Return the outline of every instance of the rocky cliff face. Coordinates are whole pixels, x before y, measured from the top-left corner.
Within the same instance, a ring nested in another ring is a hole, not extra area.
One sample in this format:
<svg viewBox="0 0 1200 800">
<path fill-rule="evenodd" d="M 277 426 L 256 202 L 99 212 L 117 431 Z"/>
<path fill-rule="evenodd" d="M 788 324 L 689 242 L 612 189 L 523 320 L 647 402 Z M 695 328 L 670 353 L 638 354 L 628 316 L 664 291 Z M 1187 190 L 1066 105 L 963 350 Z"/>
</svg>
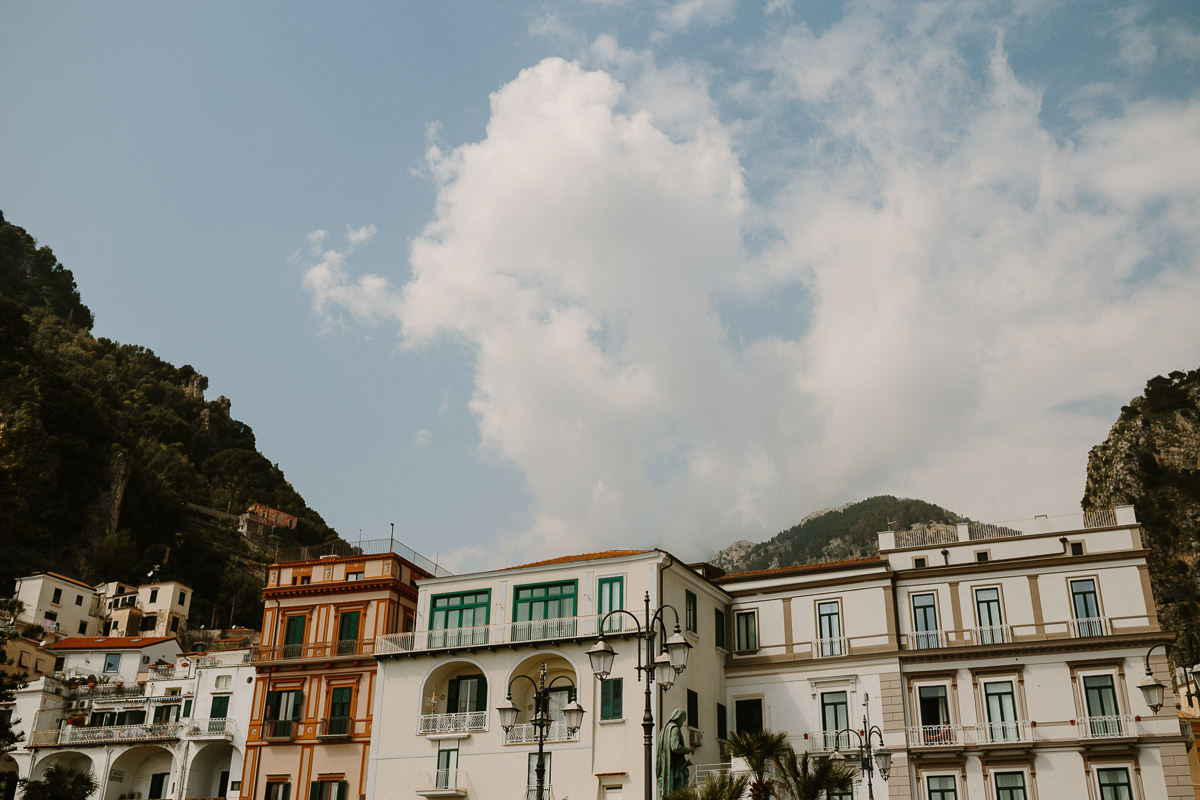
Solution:
<svg viewBox="0 0 1200 800">
<path fill-rule="evenodd" d="M 1151 551 L 1149 561 L 1152 583 L 1163 627 L 1200 633 L 1200 566 L 1196 563 L 1200 542 L 1200 369 L 1156 377 L 1148 382 L 1145 393 L 1125 406 L 1104 443 L 1090 450 L 1086 487 L 1082 503 L 1085 510 L 1132 503 L 1143 526 L 1145 546 Z"/>
</svg>

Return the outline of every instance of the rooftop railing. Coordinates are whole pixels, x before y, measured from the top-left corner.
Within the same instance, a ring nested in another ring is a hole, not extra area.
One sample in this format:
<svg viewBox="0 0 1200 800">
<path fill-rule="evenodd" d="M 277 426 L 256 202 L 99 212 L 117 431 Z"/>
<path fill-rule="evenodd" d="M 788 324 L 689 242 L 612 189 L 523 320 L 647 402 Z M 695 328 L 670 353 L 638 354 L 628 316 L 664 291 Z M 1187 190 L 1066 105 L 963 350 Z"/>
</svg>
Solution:
<svg viewBox="0 0 1200 800">
<path fill-rule="evenodd" d="M 113 683 L 97 684 L 93 686 L 82 685 L 70 690 L 66 696 L 70 699 L 90 699 L 97 700 L 141 696 L 145 695 L 145 684 L 131 683 Z"/>
<path fill-rule="evenodd" d="M 394 539 L 380 539 L 352 543 L 337 541 L 318 545 L 282 548 L 276 552 L 275 564 L 282 564 L 315 560 L 325 557 L 344 558 L 358 556 L 393 554 L 397 555 L 434 577 L 445 577 L 453 575 L 449 571 Z"/>
</svg>

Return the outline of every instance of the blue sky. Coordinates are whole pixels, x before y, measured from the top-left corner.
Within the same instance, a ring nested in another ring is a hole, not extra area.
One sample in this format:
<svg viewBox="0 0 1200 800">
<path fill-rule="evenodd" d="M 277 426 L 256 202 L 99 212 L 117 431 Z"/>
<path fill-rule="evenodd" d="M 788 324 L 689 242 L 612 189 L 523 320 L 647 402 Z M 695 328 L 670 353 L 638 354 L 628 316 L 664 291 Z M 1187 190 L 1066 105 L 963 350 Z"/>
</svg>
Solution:
<svg viewBox="0 0 1200 800">
<path fill-rule="evenodd" d="M 762 540 L 816 509 L 881 493 L 909 494 L 990 521 L 1076 509 L 1088 453 L 1149 376 L 1200 363 L 1200 96 L 1200 23 L 1194 3 L 954 2 L 934 3 L 575 0 L 559 3 L 249 4 L 7 4 L 0 12 L 0 208 L 72 268 L 103 334 L 204 372 L 312 506 L 349 539 L 385 536 L 390 522 L 410 545 L 461 569 L 592 548 L 658 544 L 697 559 L 738 538 Z"/>
</svg>

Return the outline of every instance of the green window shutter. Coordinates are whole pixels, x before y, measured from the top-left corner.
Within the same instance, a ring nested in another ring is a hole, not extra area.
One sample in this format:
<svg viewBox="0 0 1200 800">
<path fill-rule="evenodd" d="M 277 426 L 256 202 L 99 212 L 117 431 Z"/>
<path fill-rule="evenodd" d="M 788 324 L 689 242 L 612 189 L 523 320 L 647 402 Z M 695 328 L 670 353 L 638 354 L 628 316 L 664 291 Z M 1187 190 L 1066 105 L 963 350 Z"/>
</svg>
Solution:
<svg viewBox="0 0 1200 800">
<path fill-rule="evenodd" d="M 604 680 L 601 684 L 601 719 L 606 720 L 613 719 L 612 710 L 612 704 L 613 680 Z"/>
<path fill-rule="evenodd" d="M 268 691 L 266 699 L 263 718 L 266 719 L 278 719 L 279 699 L 279 691 Z"/>
<path fill-rule="evenodd" d="M 213 696 L 210 712 L 210 719 L 221 719 L 226 718 L 228 714 L 229 696 Z M 190 700 L 188 706 L 185 710 L 190 710 Z"/>
<path fill-rule="evenodd" d="M 611 710 L 613 720 L 623 718 L 623 678 L 613 679 Z"/>
<path fill-rule="evenodd" d="M 303 705 L 303 694 L 299 691 L 295 691 L 295 700 L 292 711 L 292 721 L 299 721 L 301 718 L 301 709 Z"/>
<path fill-rule="evenodd" d="M 191 714 L 192 700 L 189 699 L 184 701 L 183 711 L 182 714 L 182 718 L 189 718 Z"/>
<path fill-rule="evenodd" d="M 446 713 L 456 713 L 458 704 L 459 686 L 459 679 L 456 678 L 449 681 L 447 693 L 447 700 Z"/>
<path fill-rule="evenodd" d="M 487 680 L 485 676 L 479 677 L 479 686 L 478 691 L 475 697 L 475 701 L 473 711 L 478 712 L 482 712 L 487 710 L 487 705 L 486 701 L 487 695 Z"/>
<path fill-rule="evenodd" d="M 719 609 L 715 609 L 715 646 L 722 648 L 726 648 L 725 616 L 723 610 Z"/>
<path fill-rule="evenodd" d="M 290 781 L 282 784 L 281 791 L 279 795 L 280 800 L 290 800 Z"/>
<path fill-rule="evenodd" d="M 338 784 L 338 795 L 337 800 L 347 800 L 348 792 L 348 781 L 340 781 Z"/>
<path fill-rule="evenodd" d="M 321 790 L 321 784 L 317 781 L 312 781 L 310 787 L 310 796 L 309 800 L 321 800 L 320 796 Z"/>
</svg>

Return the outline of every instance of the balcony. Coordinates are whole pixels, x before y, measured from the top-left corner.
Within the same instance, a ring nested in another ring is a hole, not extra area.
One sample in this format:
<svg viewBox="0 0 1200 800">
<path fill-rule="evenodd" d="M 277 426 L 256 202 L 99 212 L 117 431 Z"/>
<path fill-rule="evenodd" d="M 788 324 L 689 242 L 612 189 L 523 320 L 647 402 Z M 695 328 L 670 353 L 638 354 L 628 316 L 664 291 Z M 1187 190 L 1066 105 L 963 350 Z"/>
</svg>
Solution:
<svg viewBox="0 0 1200 800">
<path fill-rule="evenodd" d="M 920 650 L 927 649 L 934 649 L 945 647 L 947 639 L 945 630 L 930 630 L 928 631 L 916 631 L 908 634 L 908 645 L 910 649 Z"/>
<path fill-rule="evenodd" d="M 843 656 L 849 653 L 847 641 L 845 637 L 837 637 L 833 638 L 819 638 L 812 641 L 812 652 L 813 658 L 823 658 Z"/>
<path fill-rule="evenodd" d="M 940 725 L 911 726 L 906 729 L 908 743 L 911 748 L 963 747 L 964 742 L 963 730 L 960 725 L 941 724 Z"/>
<path fill-rule="evenodd" d="M 418 771 L 418 786 L 416 794 L 426 797 L 444 797 L 465 796 L 467 792 L 467 775 L 464 769 L 443 769 L 435 770 Z"/>
<path fill-rule="evenodd" d="M 188 671 L 186 667 L 180 668 L 174 665 L 158 665 L 150 668 L 149 677 L 152 680 L 163 680 L 182 679 L 188 677 Z"/>
<path fill-rule="evenodd" d="M 188 725 L 187 737 L 193 739 L 221 739 L 232 740 L 235 730 L 235 720 L 227 718 L 213 718 L 209 719 L 192 719 Z"/>
<path fill-rule="evenodd" d="M 348 717 L 330 717 L 318 721 L 317 738 L 325 740 L 344 739 L 359 735 L 369 734 L 367 727 L 366 720 L 358 720 Z"/>
<path fill-rule="evenodd" d="M 1096 740 L 1130 738 L 1138 736 L 1138 732 L 1135 726 L 1135 718 L 1131 715 L 1110 715 L 1106 716 L 1086 717 L 1077 718 L 1075 722 L 1080 740 Z"/>
<path fill-rule="evenodd" d="M 145 685 L 136 683 L 118 683 L 114 682 L 97 684 L 93 686 L 83 686 L 70 690 L 66 699 L 85 700 L 103 700 L 145 696 Z"/>
<path fill-rule="evenodd" d="M 447 714 L 427 715 L 421 716 L 419 720 L 419 735 L 431 735 L 476 732 L 486 731 L 488 724 L 488 711 L 483 711 Z"/>
<path fill-rule="evenodd" d="M 809 752 L 824 753 L 832 752 L 836 750 L 850 750 L 853 744 L 857 749 L 857 738 L 852 738 L 849 732 L 845 731 L 838 732 L 820 730 L 822 731 L 810 731 L 804 735 L 808 743 Z"/>
<path fill-rule="evenodd" d="M 95 727 L 77 726 L 67 726 L 55 731 L 36 731 L 30 746 L 100 746 L 118 744 L 133 744 L 143 742 L 160 742 L 180 739 L 184 726 L 181 722 L 136 725 Z M 55 735 L 52 742 L 50 734 Z"/>
<path fill-rule="evenodd" d="M 1009 625 L 1000 625 L 996 626 L 985 626 L 972 628 L 972 642 L 976 645 L 985 646 L 1008 643 L 1012 641 L 1011 631 Z"/>
<path fill-rule="evenodd" d="M 262 725 L 261 733 L 261 737 L 266 740 L 273 741 L 287 741 L 292 740 L 295 730 L 298 726 L 296 722 L 292 720 L 265 720 Z"/>
<path fill-rule="evenodd" d="M 30 748 L 57 746 L 59 737 L 59 729 L 32 730 L 27 746 Z"/>
<path fill-rule="evenodd" d="M 1093 617 L 1091 618 L 1079 618 L 1070 620 L 1069 625 L 1072 638 L 1090 638 L 1111 635 L 1111 621 L 1106 617 Z"/>
<path fill-rule="evenodd" d="M 332 642 L 251 647 L 250 660 L 255 663 L 287 661 L 310 661 L 368 657 L 375 653 L 375 639 L 343 640 Z"/>
<path fill-rule="evenodd" d="M 1034 729 L 1027 720 L 981 723 L 975 726 L 976 743 L 980 746 L 1020 744 L 1032 742 Z"/>
<path fill-rule="evenodd" d="M 434 630 L 389 634 L 377 638 L 375 652 L 380 655 L 402 655 L 442 650 L 475 648 L 502 645 L 596 638 L 602 616 L 594 615 L 530 621 L 511 622 L 443 630 Z M 634 627 L 625 615 L 625 622 L 615 626 L 611 618 L 605 635 L 627 635 Z M 644 623 L 644 613 L 632 612 Z"/>
<path fill-rule="evenodd" d="M 538 740 L 537 728 L 531 723 L 516 725 L 504 733 L 504 744 L 536 744 Z M 568 728 L 565 721 L 553 721 L 550 725 L 545 738 L 545 742 L 559 742 L 578 741 L 579 735 L 578 729 L 572 733 Z"/>
</svg>

